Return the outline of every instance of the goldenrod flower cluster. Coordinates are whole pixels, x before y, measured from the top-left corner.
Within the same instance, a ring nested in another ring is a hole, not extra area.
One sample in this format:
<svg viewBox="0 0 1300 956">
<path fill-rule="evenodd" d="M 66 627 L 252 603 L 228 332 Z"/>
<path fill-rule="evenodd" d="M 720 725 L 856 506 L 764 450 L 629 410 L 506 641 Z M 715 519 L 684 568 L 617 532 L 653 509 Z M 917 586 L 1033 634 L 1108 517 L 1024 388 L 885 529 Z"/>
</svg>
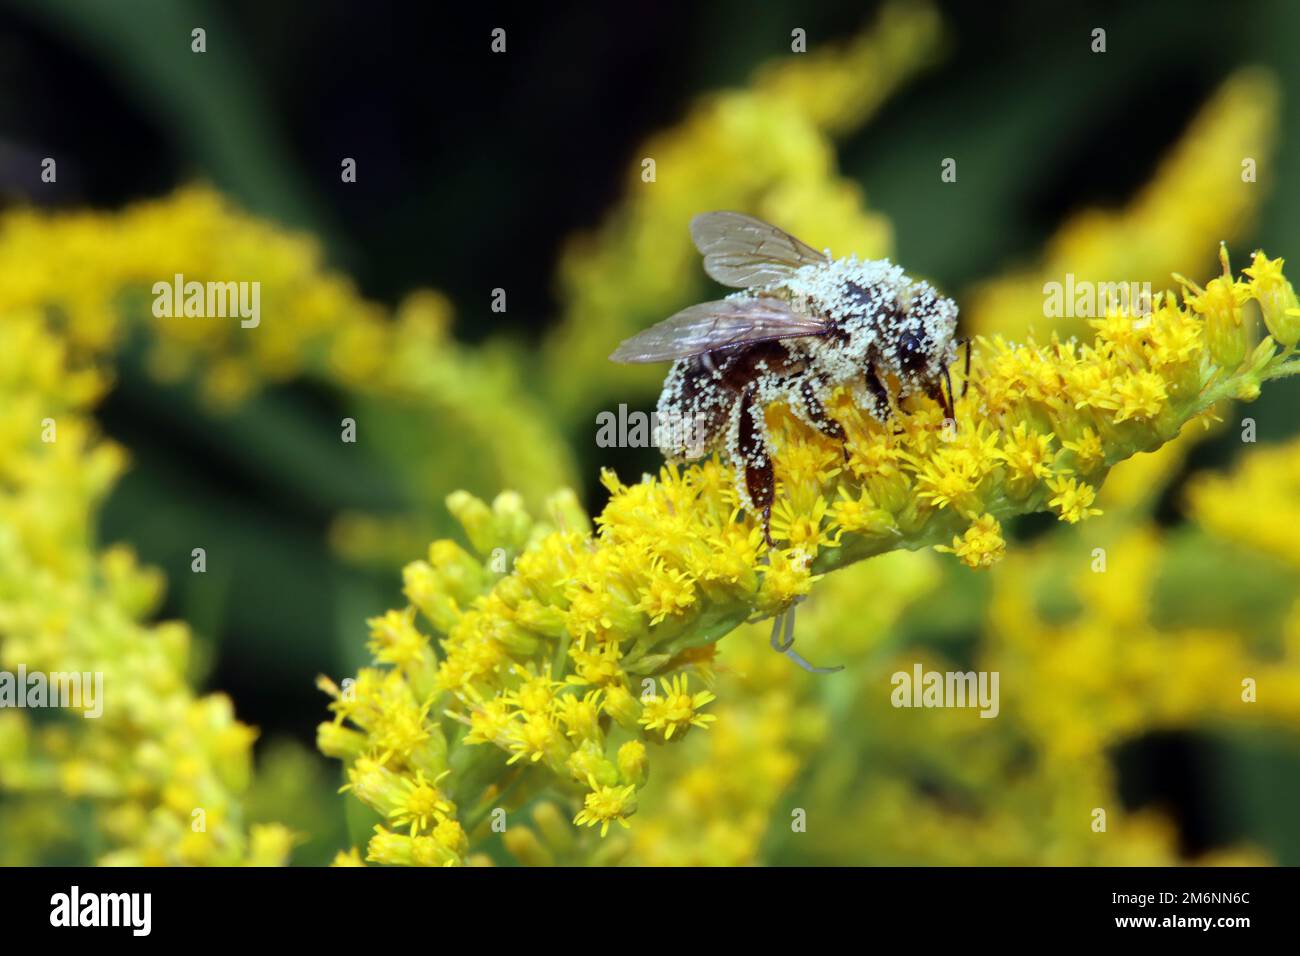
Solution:
<svg viewBox="0 0 1300 956">
<path fill-rule="evenodd" d="M 715 664 L 718 719 L 708 731 L 656 756 L 656 785 L 646 788 L 622 861 L 634 865 L 750 865 L 783 858 L 793 841 L 826 829 L 839 814 L 812 817 L 808 830 L 796 837 L 792 828 L 802 802 L 791 792 L 799 778 L 819 757 L 857 737 L 857 729 L 843 711 L 853 695 L 857 669 L 891 641 L 906 610 L 935 589 L 939 576 L 929 553 L 895 552 L 827 577 L 799 613 L 798 642 L 812 658 L 849 665 L 833 682 L 801 670 L 770 649 L 767 622 L 744 626 L 719 645 Z"/>
<path fill-rule="evenodd" d="M 1194 479 L 1186 491 L 1193 518 L 1218 537 L 1270 555 L 1295 567 L 1300 567 L 1300 456 L 1300 441 L 1293 440 L 1284 444 L 1258 447 L 1245 456 L 1233 475 L 1203 474 Z"/>
<path fill-rule="evenodd" d="M 492 487 L 509 480 L 534 502 L 574 478 L 565 446 L 539 404 L 517 388 L 522 358 L 518 347 L 500 340 L 472 350 L 454 341 L 451 304 L 436 292 L 414 291 L 393 314 L 360 297 L 349 279 L 324 267 L 319 241 L 244 213 L 207 186 L 191 186 L 163 199 L 135 203 L 118 212 L 13 210 L 0 219 L 0 310 L 35 310 L 58 316 L 68 352 L 77 362 L 104 363 L 135 329 L 143 329 L 149 372 L 166 383 L 196 377 L 209 404 L 217 411 L 235 406 L 265 386 L 309 376 L 344 390 L 355 402 L 360 437 L 401 467 L 408 495 L 429 512 L 457 484 Z M 260 321 L 256 328 L 242 329 L 239 317 L 154 316 L 154 284 L 172 283 L 178 274 L 187 282 L 260 282 Z M 352 551 L 368 552 L 391 527 L 354 515 L 340 526 L 338 541 Z M 383 402 L 386 444 L 363 413 Z M 439 439 L 468 446 L 451 462 L 434 446 Z M 429 499 L 431 472 L 449 481 Z"/>
<path fill-rule="evenodd" d="M 123 449 L 98 437 L 89 413 L 112 384 L 112 355 L 138 331 L 147 349 L 147 368 L 162 381 L 195 377 L 217 412 L 242 402 L 263 384 L 314 375 L 359 398 L 361 435 L 374 436 L 365 409 L 382 408 L 390 443 L 396 422 L 425 438 L 443 433 L 482 452 L 457 456 L 464 474 L 449 468 L 434 444 L 377 445 L 402 465 L 416 509 L 398 524 L 360 515 L 340 515 L 333 538 L 352 556 L 384 556 L 394 548 L 391 526 L 426 536 L 435 528 L 428 473 L 441 475 L 444 490 L 464 481 L 495 485 L 507 475 L 536 498 L 571 477 L 567 454 L 544 417 L 515 387 L 520 360 L 501 342 L 471 352 L 452 341 L 450 305 L 434 292 L 415 293 L 391 316 L 358 296 L 348 280 L 323 268 L 318 242 L 246 215 L 209 188 L 197 186 L 116 212 L 11 210 L 0 219 L 0 319 L 5 331 L 0 421 L 0 656 L 3 666 L 103 672 L 109 699 L 103 719 L 36 724 L 16 710 L 0 714 L 1 784 L 9 796 L 0 826 L 63 805 L 93 807 L 91 854 L 110 863 L 278 863 L 289 856 L 289 832 L 281 827 L 248 827 L 241 803 L 250 773 L 251 730 L 234 720 L 230 703 L 219 694 L 196 700 L 186 685 L 191 635 L 182 624 L 144 624 L 162 592 L 158 574 L 137 567 L 126 548 L 98 549 L 94 539 L 97 508 L 127 463 Z M 243 330 L 237 317 L 156 317 L 150 305 L 153 285 L 183 280 L 261 283 L 261 323 Z M 27 838 L 4 841 L 8 851 L 44 862 L 55 845 L 83 854 L 66 826 L 12 825 Z M 426 450 L 429 460 L 412 462 L 411 446 Z"/>
<path fill-rule="evenodd" d="M 186 681 L 192 635 L 182 623 L 144 624 L 158 603 L 162 584 L 158 573 L 139 567 L 129 549 L 119 546 L 100 550 L 94 542 L 95 510 L 126 462 L 122 448 L 98 436 L 87 412 L 107 386 L 107 377 L 97 365 L 81 360 L 42 310 L 0 306 L 7 346 L 0 354 L 0 534 L 0 670 L 66 674 L 103 675 L 98 700 L 68 710 L 36 712 L 6 708 L 0 714 L 0 826 L 7 836 L 0 851 L 7 864 L 65 862 L 141 865 L 219 864 L 277 864 L 286 862 L 293 838 L 284 826 L 248 824 L 241 800 L 250 780 L 253 730 L 235 720 L 230 700 L 221 694 L 197 696 Z"/>
<path fill-rule="evenodd" d="M 785 862 L 959 865 L 1087 865 L 1260 864 L 1269 858 L 1247 842 L 1188 859 L 1173 822 L 1154 806 L 1133 807 L 1120 797 L 1116 752 L 1154 732 L 1263 728 L 1293 733 L 1300 714 L 1300 613 L 1295 562 L 1275 549 L 1276 536 L 1259 534 L 1262 521 L 1290 514 L 1286 460 L 1295 457 L 1293 443 L 1249 450 L 1233 476 L 1202 476 L 1190 492 L 1196 522 L 1167 532 L 1152 520 L 1156 502 L 1175 470 L 1147 455 L 1121 463 L 1103 491 L 1106 516 L 1019 544 L 986 576 L 939 568 L 930 553 L 895 553 L 831 575 L 801 620 L 801 638 L 823 656 L 834 646 L 850 666 L 836 678 L 848 686 L 792 678 L 797 701 L 817 700 L 840 730 L 803 759 L 802 784 L 781 803 L 807 813 L 807 830 L 796 834 L 773 812 L 765 846 Z M 919 664 L 927 670 L 978 669 L 1000 673 L 1002 693 L 998 719 L 986 721 L 970 710 L 938 709 L 919 714 L 889 706 L 890 674 Z M 903 600 L 902 622 L 882 635 L 861 620 L 863 610 L 908 572 L 923 583 Z M 948 620 L 978 627 L 978 640 L 951 653 L 933 635 Z M 1166 447 L 1176 458 L 1184 454 L 1198 429 Z"/>
<path fill-rule="evenodd" d="M 611 497 L 592 532 L 570 496 L 553 500 L 549 523 L 534 523 L 514 495 L 502 495 L 491 506 L 461 493 L 448 500 L 474 551 L 440 540 L 404 574 L 409 607 L 372 621 L 372 651 L 381 667 L 364 670 L 348 690 L 334 688 L 336 720 L 320 727 L 321 750 L 346 760 L 352 792 L 387 819 L 370 842 L 369 857 L 378 862 L 462 863 L 476 828 L 508 802 L 552 786 L 582 799 L 574 821 L 606 830 L 636 813 L 654 748 L 676 742 L 712 722 L 713 693 L 691 687 L 691 674 L 707 673 L 716 642 L 752 615 L 780 615 L 811 591 L 820 574 L 881 552 L 941 545 L 974 568 L 993 564 L 1005 551 L 1001 520 L 1045 509 L 1071 525 L 1096 514 L 1095 489 L 1115 463 L 1168 442 L 1225 398 L 1253 398 L 1264 380 L 1300 372 L 1300 359 L 1268 336 L 1250 351 L 1227 339 L 1254 335 L 1243 309 L 1274 291 L 1271 280 L 1234 278 L 1226 271 L 1205 290 L 1189 285 L 1184 303 L 1162 294 L 1151 316 L 1111 315 L 1095 322 L 1096 340 L 1014 346 L 997 337 L 981 341 L 954 424 L 928 398 L 915 402 L 884 427 L 843 392 L 831 408 L 848 435 L 845 447 L 801 425 L 779 405 L 768 409 L 779 489 L 771 527 L 778 547 L 766 549 L 760 525 L 738 507 L 729 466 L 715 459 L 661 471 L 631 486 L 605 474 Z M 507 556 L 513 570 L 498 576 L 489 567 L 492 554 Z M 432 812 L 416 817 L 411 795 Z M 412 822 L 406 835 L 389 827 Z M 455 808 L 477 801 L 463 817 Z"/>
</svg>

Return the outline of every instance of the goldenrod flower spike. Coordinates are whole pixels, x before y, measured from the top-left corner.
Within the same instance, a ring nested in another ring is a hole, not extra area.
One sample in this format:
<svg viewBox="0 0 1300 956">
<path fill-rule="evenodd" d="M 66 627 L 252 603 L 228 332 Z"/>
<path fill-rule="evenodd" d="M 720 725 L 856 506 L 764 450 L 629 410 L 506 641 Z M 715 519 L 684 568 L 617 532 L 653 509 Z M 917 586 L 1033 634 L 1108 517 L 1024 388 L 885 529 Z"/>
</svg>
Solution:
<svg viewBox="0 0 1300 956">
<path fill-rule="evenodd" d="M 1202 527 L 1223 539 L 1279 559 L 1296 568 L 1300 568 L 1300 537 L 1295 533 L 1300 524 L 1300 439 L 1294 438 L 1283 443 L 1256 446 L 1236 464 L 1230 474 L 1204 473 L 1194 476 L 1187 486 L 1186 497 L 1190 514 Z"/>
<path fill-rule="evenodd" d="M 750 616 L 783 616 L 828 572 L 884 551 L 936 547 L 979 569 L 997 562 L 1008 548 L 1000 523 L 1017 515 L 1049 510 L 1069 524 L 1097 515 L 1094 492 L 1114 463 L 1165 444 L 1223 399 L 1255 397 L 1264 381 L 1300 372 L 1300 359 L 1268 337 L 1248 353 L 1206 331 L 1217 320 L 1224 336 L 1252 337 L 1250 301 L 1277 303 L 1285 280 L 1269 260 L 1258 257 L 1248 280 L 1218 277 L 1183 303 L 1160 294 L 1151 313 L 1137 318 L 1115 313 L 1093 322 L 1095 341 L 1013 345 L 999 338 L 980 339 L 964 395 L 956 399 L 955 428 L 929 398 L 914 398 L 884 426 L 843 391 L 830 408 L 846 432 L 845 446 L 803 426 L 779 404 L 767 409 L 779 487 L 774 549 L 765 548 L 762 528 L 738 507 L 730 466 L 716 459 L 669 467 L 631 486 L 606 473 L 611 498 L 592 530 L 571 493 L 552 499 L 548 521 L 534 522 L 515 495 L 502 495 L 490 506 L 461 493 L 448 500 L 476 554 L 443 540 L 404 572 L 411 608 L 372 620 L 372 650 L 385 669 L 366 669 L 333 706 L 338 719 L 321 727 L 320 748 L 349 762 L 353 793 L 410 834 L 378 829 L 368 856 L 382 862 L 461 863 L 486 820 L 549 787 L 582 802 L 574 822 L 609 832 L 610 823 L 626 825 L 650 776 L 647 744 L 673 744 L 714 722 L 711 692 L 691 689 L 689 670 L 708 680 L 713 644 Z M 489 555 L 501 548 L 514 560 L 513 572 L 493 575 Z M 436 819 L 442 840 L 426 834 Z"/>
<path fill-rule="evenodd" d="M 198 695 L 190 685 L 192 635 L 184 623 L 147 623 L 162 596 L 163 582 L 159 571 L 140 565 L 131 549 L 118 544 L 101 550 L 95 543 L 95 511 L 126 464 L 124 449 L 99 435 L 89 412 L 108 386 L 107 374 L 37 308 L 16 307 L 0 293 L 0 322 L 6 345 L 0 361 L 0 545 L 0 669 L 96 674 L 68 717 L 33 720 L 25 709 L 0 708 L 0 802 L 5 805 L 4 859 L 41 864 L 66 851 L 66 827 L 24 826 L 23 817 L 40 812 L 56 822 L 85 817 L 84 865 L 273 865 L 287 862 L 296 837 L 286 826 L 251 823 L 245 799 L 251 780 L 254 729 L 236 720 L 233 703 L 223 694 Z M 51 433 L 45 442 L 32 427 L 46 415 Z M 3 284 L 0 289 L 33 291 L 32 283 Z"/>
</svg>

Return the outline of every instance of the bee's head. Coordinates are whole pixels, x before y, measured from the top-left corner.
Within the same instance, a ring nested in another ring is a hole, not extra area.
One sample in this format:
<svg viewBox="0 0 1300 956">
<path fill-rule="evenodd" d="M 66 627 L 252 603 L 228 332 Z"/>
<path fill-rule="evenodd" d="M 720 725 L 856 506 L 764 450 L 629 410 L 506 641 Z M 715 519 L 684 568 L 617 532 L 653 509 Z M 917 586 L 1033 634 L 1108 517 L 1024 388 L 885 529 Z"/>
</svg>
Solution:
<svg viewBox="0 0 1300 956">
<path fill-rule="evenodd" d="M 927 283 L 913 283 L 899 297 L 896 334 L 891 337 L 887 350 L 906 391 L 925 390 L 941 376 L 943 371 L 955 356 L 955 338 L 957 307 L 952 300 L 940 296 Z"/>
<path fill-rule="evenodd" d="M 845 371 L 839 382 L 869 370 L 884 383 L 887 378 L 896 378 L 901 396 L 919 392 L 934 395 L 956 353 L 957 304 L 941 296 L 927 283 L 909 279 L 900 268 L 882 260 L 859 264 L 854 261 L 840 267 L 843 272 L 826 311 L 831 314 L 840 334 L 827 343 L 838 354 L 822 358 L 829 366 Z"/>
<path fill-rule="evenodd" d="M 926 283 L 910 283 L 899 290 L 896 309 L 883 340 L 883 363 L 898 379 L 900 396 L 917 393 L 926 394 L 938 402 L 947 418 L 953 417 L 951 386 L 947 367 L 956 357 L 955 337 L 957 308 L 953 301 L 940 296 Z"/>
<path fill-rule="evenodd" d="M 909 330 L 901 334 L 897 341 L 896 358 L 900 368 L 903 372 L 914 375 L 922 371 L 925 367 L 928 361 L 930 349 L 923 335 Z"/>
</svg>

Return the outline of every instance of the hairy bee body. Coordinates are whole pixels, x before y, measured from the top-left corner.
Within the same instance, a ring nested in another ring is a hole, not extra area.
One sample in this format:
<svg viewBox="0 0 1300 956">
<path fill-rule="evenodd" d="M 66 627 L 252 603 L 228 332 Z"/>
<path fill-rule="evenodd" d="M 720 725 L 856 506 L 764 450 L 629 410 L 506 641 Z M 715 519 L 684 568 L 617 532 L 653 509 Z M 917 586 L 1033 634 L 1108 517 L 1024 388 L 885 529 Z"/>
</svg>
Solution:
<svg viewBox="0 0 1300 956">
<path fill-rule="evenodd" d="M 628 362 L 673 361 L 658 403 L 659 420 L 693 425 L 664 431 L 661 450 L 668 460 L 687 460 L 723 450 L 736 465 L 738 496 L 748 511 L 761 513 L 769 543 L 771 510 L 775 488 L 764 409 L 773 402 L 783 402 L 803 422 L 843 442 L 844 430 L 825 410 L 834 389 L 847 386 L 880 422 L 889 417 L 892 399 L 919 392 L 933 396 L 951 415 L 951 386 L 946 396 L 942 388 L 956 353 L 957 306 L 926 283 L 908 278 L 900 267 L 885 260 L 831 259 L 773 226 L 740 214 L 720 212 L 698 215 L 690 227 L 710 277 L 743 290 L 716 301 L 693 306 L 624 342 L 611 358 Z"/>
<path fill-rule="evenodd" d="M 783 299 L 798 314 L 824 317 L 826 329 L 823 334 L 729 346 L 676 360 L 666 379 L 657 409 L 660 420 L 698 422 L 704 442 L 680 441 L 683 429 L 664 432 L 668 442 L 660 449 L 668 460 L 687 460 L 723 450 L 736 462 L 762 469 L 769 445 L 762 410 L 773 402 L 782 402 L 807 425 L 841 437 L 839 428 L 824 410 L 833 390 L 844 385 L 882 422 L 889 414 L 888 392 L 901 396 L 931 389 L 955 354 L 956 306 L 937 295 L 927 283 L 910 281 L 899 267 L 880 261 L 843 260 L 802 267 L 790 280 L 727 297 L 733 301 L 759 295 Z M 738 468 L 738 492 L 747 508 L 756 508 L 742 470 Z M 942 348 L 903 349 L 903 342 L 946 343 Z"/>
</svg>

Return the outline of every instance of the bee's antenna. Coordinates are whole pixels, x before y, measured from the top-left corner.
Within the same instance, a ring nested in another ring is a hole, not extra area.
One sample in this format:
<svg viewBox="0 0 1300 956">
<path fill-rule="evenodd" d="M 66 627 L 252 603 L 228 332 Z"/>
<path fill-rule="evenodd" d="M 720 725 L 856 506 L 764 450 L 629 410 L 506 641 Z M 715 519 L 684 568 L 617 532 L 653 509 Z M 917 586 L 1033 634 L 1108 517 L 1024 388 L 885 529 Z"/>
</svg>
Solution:
<svg viewBox="0 0 1300 956">
<path fill-rule="evenodd" d="M 832 667 L 819 667 L 812 665 L 793 650 L 794 636 L 795 605 L 791 605 L 785 612 L 774 617 L 770 643 L 773 649 L 789 657 L 802 668 L 811 673 L 818 674 L 834 673 L 843 669 L 843 665 Z M 784 622 L 784 634 L 782 640 L 782 626 Z"/>
</svg>

